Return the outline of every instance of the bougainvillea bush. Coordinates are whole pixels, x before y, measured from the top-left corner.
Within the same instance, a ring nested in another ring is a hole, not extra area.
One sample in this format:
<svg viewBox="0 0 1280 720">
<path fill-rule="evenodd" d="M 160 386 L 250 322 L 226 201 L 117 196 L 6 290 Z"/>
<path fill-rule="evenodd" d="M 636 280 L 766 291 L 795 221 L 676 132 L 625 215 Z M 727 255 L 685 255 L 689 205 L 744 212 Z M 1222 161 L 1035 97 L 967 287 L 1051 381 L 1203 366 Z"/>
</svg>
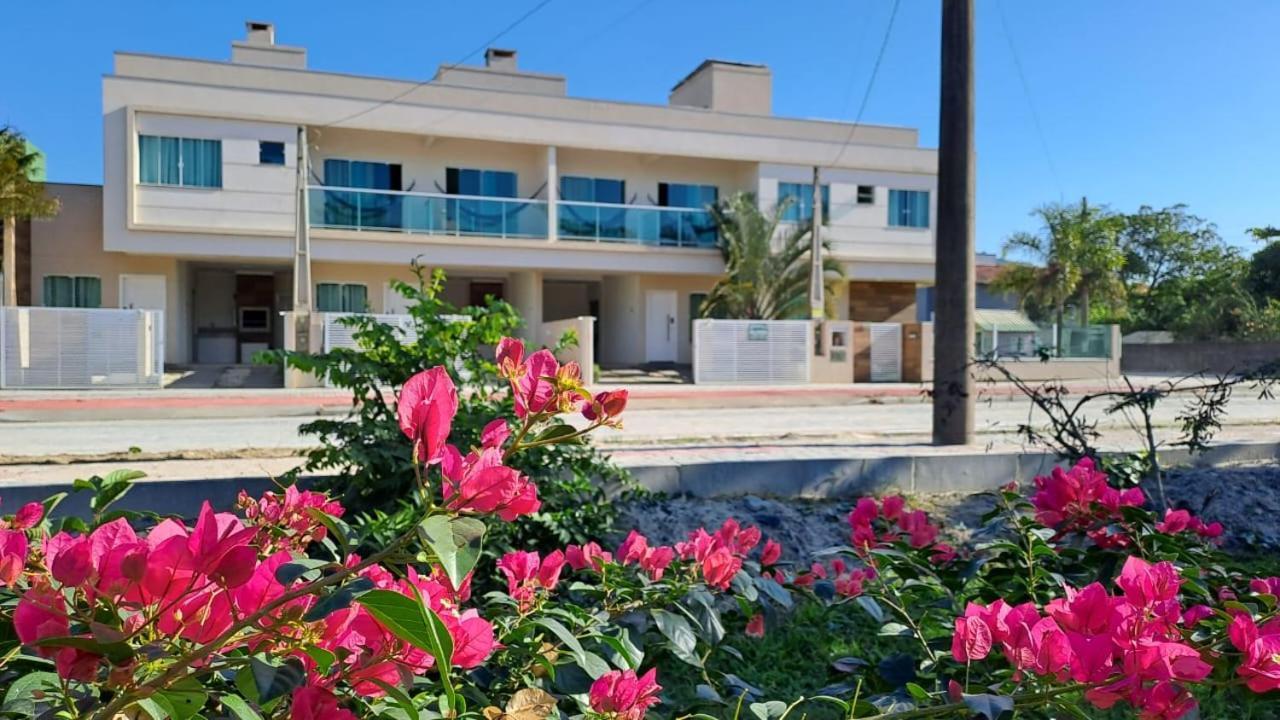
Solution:
<svg viewBox="0 0 1280 720">
<path fill-rule="evenodd" d="M 1280 579 L 1236 573 L 1215 546 L 1225 529 L 1177 509 L 1156 512 L 1139 489 L 1117 487 L 1088 460 L 1038 479 L 1026 495 L 1014 484 L 993 493 L 985 528 L 969 543 L 948 542 L 940 526 L 901 497 L 861 498 L 849 512 L 849 542 L 801 565 L 786 563 L 780 545 L 732 519 L 665 546 L 634 532 L 610 550 L 591 540 L 549 549 L 514 549 L 488 561 L 482 551 L 493 530 L 539 512 L 540 486 L 511 462 L 523 452 L 577 442 L 600 426 L 618 426 L 628 404 L 625 391 L 589 394 L 577 367 L 505 338 L 497 345 L 495 367 L 510 389 L 512 414 L 486 422 L 470 447 L 449 443 L 460 400 L 450 373 L 439 366 L 414 375 L 397 391 L 396 420 L 410 451 L 407 469 L 420 512 L 406 532 L 361 555 L 341 504 L 325 494 L 291 488 L 240 499 L 233 513 L 203 507 L 193 522 L 110 510 L 128 475 L 84 484 L 96 493 L 91 519 L 50 518 L 53 502 L 21 507 L 0 526 L 0 716 L 118 720 L 435 718 L 639 720 L 654 717 L 784 720 L 788 717 L 987 718 L 1135 717 L 1170 720 L 1197 716 L 1262 717 L 1280 683 Z M 839 660 L 845 680 L 810 697 L 771 698 L 740 671 L 754 647 L 816 607 L 854 609 L 896 651 L 891 656 Z M 496 590 L 473 592 L 484 576 Z"/>
</svg>

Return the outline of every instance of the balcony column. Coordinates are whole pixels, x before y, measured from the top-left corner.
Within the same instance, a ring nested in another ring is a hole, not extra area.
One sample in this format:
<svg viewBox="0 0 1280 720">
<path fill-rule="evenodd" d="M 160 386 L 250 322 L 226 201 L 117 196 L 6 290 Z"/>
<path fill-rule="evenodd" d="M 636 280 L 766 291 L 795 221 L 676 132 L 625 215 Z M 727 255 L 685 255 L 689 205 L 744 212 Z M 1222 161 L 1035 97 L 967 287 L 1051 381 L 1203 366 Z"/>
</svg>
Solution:
<svg viewBox="0 0 1280 720">
<path fill-rule="evenodd" d="M 537 344 L 540 339 L 543 311 L 543 279 L 542 272 L 537 270 L 513 271 L 508 281 L 509 299 L 511 303 L 521 316 L 523 323 L 518 333 L 522 339 L 531 344 Z"/>
<path fill-rule="evenodd" d="M 547 208 L 548 218 L 547 237 L 549 242 L 556 242 L 558 238 L 558 177 L 557 150 L 556 146 L 548 146 L 546 151 L 547 161 Z"/>
</svg>

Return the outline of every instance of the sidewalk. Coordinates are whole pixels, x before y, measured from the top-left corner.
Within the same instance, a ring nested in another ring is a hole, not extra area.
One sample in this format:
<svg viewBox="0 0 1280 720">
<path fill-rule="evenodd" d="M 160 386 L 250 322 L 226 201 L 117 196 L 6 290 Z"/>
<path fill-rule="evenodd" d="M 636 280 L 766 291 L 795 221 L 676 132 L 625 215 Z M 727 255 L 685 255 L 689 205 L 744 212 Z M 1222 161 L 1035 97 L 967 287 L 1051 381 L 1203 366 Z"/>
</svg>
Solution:
<svg viewBox="0 0 1280 720">
<path fill-rule="evenodd" d="M 292 389 L 189 389 L 61 391 L 0 391 L 0 423 L 129 419 L 292 417 L 342 414 L 351 406 L 351 394 L 330 388 Z M 597 389 L 625 387 L 630 391 L 630 409 L 820 406 L 889 403 L 927 403 L 929 384 L 905 383 L 864 384 L 727 386 L 723 385 L 597 385 Z M 981 384 L 978 401 L 1020 399 L 1022 395 L 1010 384 Z M 1093 392 L 1106 388 L 1096 381 L 1077 381 L 1064 383 L 1075 392 Z M 1135 382 L 1154 382 L 1165 378 L 1135 378 Z"/>
</svg>

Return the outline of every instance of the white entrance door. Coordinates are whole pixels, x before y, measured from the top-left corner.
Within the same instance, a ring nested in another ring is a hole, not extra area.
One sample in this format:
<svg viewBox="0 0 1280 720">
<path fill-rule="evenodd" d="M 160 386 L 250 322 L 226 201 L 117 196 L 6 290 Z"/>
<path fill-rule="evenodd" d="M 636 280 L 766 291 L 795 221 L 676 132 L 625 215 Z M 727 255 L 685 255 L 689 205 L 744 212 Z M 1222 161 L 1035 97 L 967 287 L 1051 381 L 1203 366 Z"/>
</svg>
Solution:
<svg viewBox="0 0 1280 720">
<path fill-rule="evenodd" d="M 870 347 L 870 378 L 872 382 L 901 382 L 901 325 L 896 323 L 875 323 L 869 325 Z"/>
<path fill-rule="evenodd" d="M 646 362 L 675 362 L 677 358 L 677 295 L 675 291 L 663 290 L 651 290 L 646 293 Z"/>
<path fill-rule="evenodd" d="M 120 281 L 119 304 L 121 308 L 132 309 L 165 310 L 166 284 L 164 275 L 136 274 L 121 274 Z"/>
</svg>

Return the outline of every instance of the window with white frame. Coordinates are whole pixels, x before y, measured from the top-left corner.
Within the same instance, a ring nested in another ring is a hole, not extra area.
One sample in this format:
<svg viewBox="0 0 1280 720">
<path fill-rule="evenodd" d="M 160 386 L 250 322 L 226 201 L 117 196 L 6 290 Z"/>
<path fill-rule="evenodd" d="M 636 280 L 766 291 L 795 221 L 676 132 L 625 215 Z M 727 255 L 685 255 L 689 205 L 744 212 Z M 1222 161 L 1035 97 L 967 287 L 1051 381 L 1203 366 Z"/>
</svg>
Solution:
<svg viewBox="0 0 1280 720">
<path fill-rule="evenodd" d="M 365 284 L 345 283 L 318 283 L 316 287 L 316 309 L 321 312 L 347 312 L 362 313 L 368 311 L 367 294 L 367 288 Z"/>
<path fill-rule="evenodd" d="M 43 279 L 43 306 L 51 307 L 99 308 L 101 304 L 101 281 L 99 277 L 88 276 L 45 275 Z"/>
<path fill-rule="evenodd" d="M 929 219 L 929 191 L 890 189 L 889 194 L 889 202 L 888 223 L 890 227 L 928 228 L 930 224 Z"/>
<path fill-rule="evenodd" d="M 185 187 L 222 188 L 222 157 L 220 140 L 198 139 L 147 135 L 139 135 L 139 180 L 142 184 Z"/>
<path fill-rule="evenodd" d="M 782 220 L 786 222 L 800 222 L 811 221 L 813 216 L 813 195 L 812 184 L 779 182 L 778 205 L 783 208 Z M 830 186 L 823 183 L 821 187 L 823 224 L 827 224 L 830 220 Z"/>
</svg>

